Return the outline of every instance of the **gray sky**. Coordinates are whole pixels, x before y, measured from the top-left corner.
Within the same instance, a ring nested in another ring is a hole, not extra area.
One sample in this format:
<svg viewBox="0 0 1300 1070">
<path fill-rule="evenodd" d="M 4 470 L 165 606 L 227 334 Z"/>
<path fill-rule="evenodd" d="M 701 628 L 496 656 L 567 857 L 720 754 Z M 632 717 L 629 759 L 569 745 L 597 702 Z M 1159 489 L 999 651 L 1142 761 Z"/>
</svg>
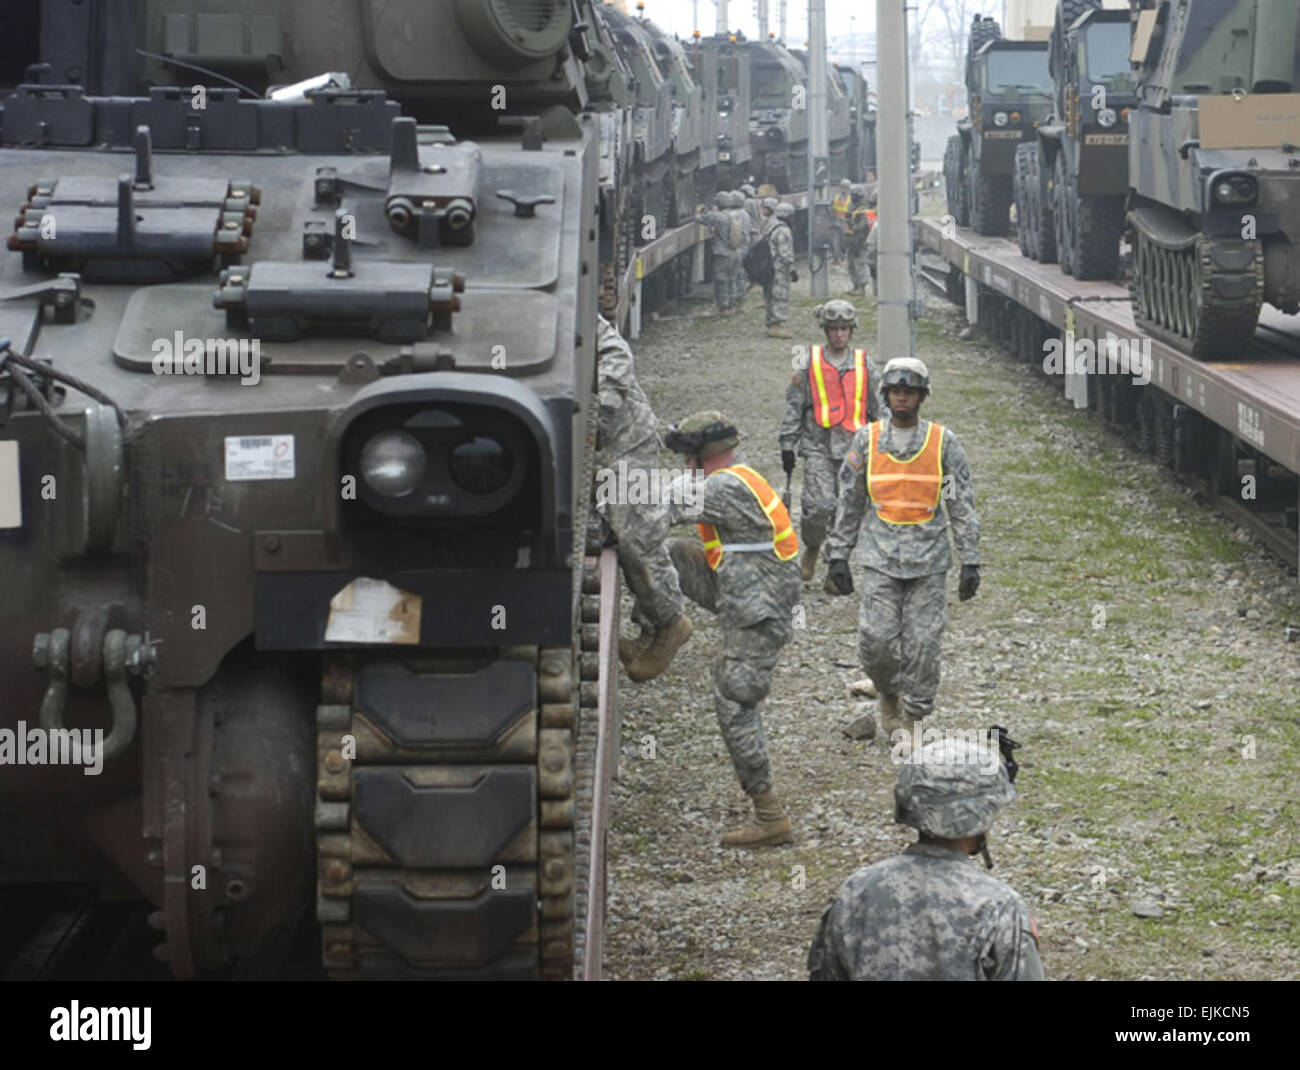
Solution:
<svg viewBox="0 0 1300 1070">
<path fill-rule="evenodd" d="M 681 37 L 689 37 L 693 29 L 698 28 L 707 35 L 716 29 L 716 9 L 713 0 L 671 0 L 644 0 L 646 16 L 657 24 Z M 853 29 L 859 32 L 875 30 L 875 0 L 825 0 L 828 37 L 848 33 Z M 728 22 L 751 38 L 757 35 L 756 0 L 728 0 Z M 800 48 L 806 36 L 807 16 L 807 0 L 787 0 L 787 42 Z M 778 31 L 778 0 L 769 0 L 769 30 Z M 629 13 L 636 14 L 636 0 L 624 0 Z M 692 25 L 693 6 L 699 10 L 699 27 Z M 855 22 L 850 23 L 850 16 L 856 16 Z"/>
</svg>

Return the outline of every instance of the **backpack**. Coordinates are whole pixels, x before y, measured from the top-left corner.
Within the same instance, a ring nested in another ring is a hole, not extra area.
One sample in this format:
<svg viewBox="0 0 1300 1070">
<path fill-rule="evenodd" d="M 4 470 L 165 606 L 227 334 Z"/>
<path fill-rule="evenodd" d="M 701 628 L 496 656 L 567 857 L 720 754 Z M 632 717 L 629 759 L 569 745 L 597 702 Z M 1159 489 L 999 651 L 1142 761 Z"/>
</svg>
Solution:
<svg viewBox="0 0 1300 1070">
<path fill-rule="evenodd" d="M 733 210 L 729 218 L 729 228 L 727 237 L 728 247 L 734 250 L 739 248 L 744 244 L 746 225 L 746 220 Z"/>
<path fill-rule="evenodd" d="M 744 258 L 743 265 L 746 273 L 753 282 L 765 286 L 771 283 L 774 278 L 774 267 L 769 239 L 765 237 L 757 240 Z"/>
</svg>

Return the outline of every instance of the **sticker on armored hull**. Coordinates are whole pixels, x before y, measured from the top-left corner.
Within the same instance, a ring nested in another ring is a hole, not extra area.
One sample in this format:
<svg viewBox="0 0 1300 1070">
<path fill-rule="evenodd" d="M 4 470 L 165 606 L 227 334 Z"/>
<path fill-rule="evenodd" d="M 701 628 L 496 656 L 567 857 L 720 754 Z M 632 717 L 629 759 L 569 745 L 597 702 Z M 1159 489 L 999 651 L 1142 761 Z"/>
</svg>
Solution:
<svg viewBox="0 0 1300 1070">
<path fill-rule="evenodd" d="M 263 436 L 229 436 L 225 438 L 225 480 L 230 481 L 245 481 L 283 479 L 293 479 L 295 475 L 295 452 L 293 435 L 267 435 Z"/>
<path fill-rule="evenodd" d="M 0 446 L 0 529 L 12 529 L 21 527 L 21 491 L 19 476 L 18 443 L 14 441 L 1 441 Z"/>
<path fill-rule="evenodd" d="M 324 639 L 329 642 L 376 643 L 415 645 L 420 641 L 421 596 L 400 590 L 385 581 L 359 576 L 330 599 L 330 610 Z"/>
</svg>

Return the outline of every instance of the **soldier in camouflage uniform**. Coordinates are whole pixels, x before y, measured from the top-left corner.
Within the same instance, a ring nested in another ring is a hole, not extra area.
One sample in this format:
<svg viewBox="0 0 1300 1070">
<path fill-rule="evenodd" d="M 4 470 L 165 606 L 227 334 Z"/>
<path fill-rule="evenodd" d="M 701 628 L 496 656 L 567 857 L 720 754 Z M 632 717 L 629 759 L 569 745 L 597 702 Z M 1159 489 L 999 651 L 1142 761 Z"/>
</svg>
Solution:
<svg viewBox="0 0 1300 1070">
<path fill-rule="evenodd" d="M 761 237 L 769 242 L 773 268 L 772 280 L 764 286 L 767 332 L 770 337 L 787 338 L 793 337 L 784 325 L 789 319 L 790 282 L 794 261 L 793 239 L 790 227 L 784 220 L 793 215 L 793 206 L 781 205 L 775 197 L 764 199 L 762 209 L 765 216 L 764 228 Z"/>
<path fill-rule="evenodd" d="M 756 236 L 760 231 L 762 226 L 762 219 L 759 200 L 756 195 L 756 191 L 752 184 L 746 183 L 740 187 L 744 208 L 750 217 L 752 230 Z"/>
<path fill-rule="evenodd" d="M 866 245 L 865 254 L 870 275 L 873 295 L 878 295 L 878 242 L 879 228 L 878 221 L 870 227 Z M 876 202 L 876 198 L 873 194 L 869 201 L 870 207 L 874 209 Z"/>
<path fill-rule="evenodd" d="M 840 489 L 835 520 L 826 551 L 831 583 L 841 595 L 853 592 L 849 555 L 864 567 L 859 620 L 859 651 L 863 666 L 880 691 L 882 740 L 889 741 L 901 729 L 910 740 L 912 724 L 932 712 L 940 678 L 940 642 L 946 619 L 945 578 L 951 562 L 948 529 L 950 523 L 961 563 L 960 600 L 972 598 L 979 586 L 979 526 L 974 507 L 971 474 L 964 450 L 949 429 L 919 418 L 919 407 L 929 392 L 929 373 L 919 359 L 907 357 L 890 360 L 880 378 L 882 395 L 891 415 L 857 431 L 839 473 Z"/>
<path fill-rule="evenodd" d="M 851 295 L 865 295 L 865 284 L 869 274 L 869 267 L 867 257 L 867 242 L 872 228 L 868 212 L 865 187 L 855 184 L 851 189 L 851 202 L 847 236 L 849 271 L 852 287 L 847 293 Z"/>
<path fill-rule="evenodd" d="M 601 487 L 618 487 L 618 469 L 649 471 L 658 466 L 657 420 L 635 375 L 634 358 L 629 346 L 610 322 L 598 315 L 598 390 L 600 409 L 597 459 L 596 510 L 617 538 L 620 565 L 628 587 L 636 599 L 635 617 L 644 622 L 641 640 L 620 641 L 620 655 L 633 681 L 648 680 L 662 672 L 678 647 L 688 639 L 693 626 L 683 612 L 684 604 L 677 574 L 663 543 L 654 513 L 620 500 Z"/>
<path fill-rule="evenodd" d="M 996 749 L 947 738 L 929 744 L 903 764 L 895 790 L 895 822 L 916 828 L 921 836 L 901 854 L 860 869 L 850 876 L 823 915 L 808 956 L 810 980 L 1043 980 L 1036 926 L 1022 898 L 1010 887 L 979 870 L 968 857 L 983 848 L 984 835 L 999 808 L 1018 797 Z"/>
<path fill-rule="evenodd" d="M 742 263 L 747 245 L 744 224 L 737 220 L 731 209 L 731 195 L 725 191 L 720 191 L 714 195 L 714 207 L 712 211 L 701 213 L 696 216 L 696 220 L 710 229 L 715 302 L 718 315 L 731 311 L 736 301 L 736 274 L 744 275 Z"/>
<path fill-rule="evenodd" d="M 739 191 L 730 191 L 728 213 L 733 221 L 733 227 L 738 227 L 743 235 L 742 245 L 738 246 L 735 272 L 732 277 L 732 296 L 731 307 L 735 309 L 740 307 L 748 289 L 749 282 L 744 266 L 744 258 L 757 236 L 757 230 L 747 209 L 745 196 Z"/>
<path fill-rule="evenodd" d="M 825 333 L 827 344 L 815 354 L 803 353 L 797 357 L 786 394 L 787 406 L 778 434 L 783 470 L 790 476 L 796 466 L 796 451 L 803 459 L 800 538 L 803 548 L 802 579 L 812 581 L 818 555 L 835 515 L 838 493 L 838 472 L 858 427 L 878 417 L 879 400 L 875 385 L 878 372 L 862 351 L 856 351 L 849 345 L 857 322 L 856 311 L 851 303 L 838 299 L 827 302 L 817 310 L 818 323 Z M 824 362 L 820 368 L 813 367 L 810 357 L 818 354 Z M 864 382 L 856 382 L 860 352 Z M 826 591 L 835 593 L 827 581 Z"/>
<path fill-rule="evenodd" d="M 687 597 L 716 614 L 723 636 L 723 655 L 713 668 L 714 697 L 720 729 L 742 788 L 753 800 L 757 820 L 722 837 L 724 846 L 751 847 L 790 842 L 793 828 L 773 787 L 759 703 L 767 696 L 780 651 L 793 637 L 793 613 L 802 593 L 796 562 L 798 540 L 781 500 L 762 476 L 735 460 L 738 432 L 722 414 L 710 411 L 691 415 L 665 437 L 667 447 L 684 455 L 687 467 L 695 470 L 693 495 L 670 486 L 664 513 L 665 527 L 688 518 L 700 522 L 700 539 L 671 538 L 667 546 Z M 694 500 L 694 512 L 673 503 Z"/>
</svg>

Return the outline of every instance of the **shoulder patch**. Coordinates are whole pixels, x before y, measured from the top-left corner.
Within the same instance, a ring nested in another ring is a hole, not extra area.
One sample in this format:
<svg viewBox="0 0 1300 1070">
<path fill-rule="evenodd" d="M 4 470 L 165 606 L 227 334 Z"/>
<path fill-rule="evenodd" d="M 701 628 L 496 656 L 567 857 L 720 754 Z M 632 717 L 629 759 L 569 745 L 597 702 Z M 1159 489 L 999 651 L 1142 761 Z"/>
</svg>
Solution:
<svg viewBox="0 0 1300 1070">
<path fill-rule="evenodd" d="M 856 447 L 850 449 L 846 455 L 843 463 L 858 472 L 862 471 L 865 465 L 865 461 L 860 451 Z"/>
</svg>

